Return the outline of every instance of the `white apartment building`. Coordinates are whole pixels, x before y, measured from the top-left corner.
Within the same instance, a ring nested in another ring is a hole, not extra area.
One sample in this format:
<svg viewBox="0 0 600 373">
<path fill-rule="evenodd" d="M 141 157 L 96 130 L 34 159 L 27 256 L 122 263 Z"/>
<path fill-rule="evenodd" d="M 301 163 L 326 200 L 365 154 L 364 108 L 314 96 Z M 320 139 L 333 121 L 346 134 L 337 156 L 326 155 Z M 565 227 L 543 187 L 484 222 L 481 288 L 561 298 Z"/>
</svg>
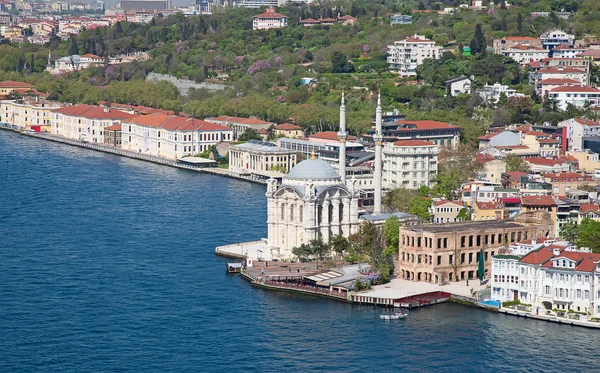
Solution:
<svg viewBox="0 0 600 373">
<path fill-rule="evenodd" d="M 500 53 L 513 59 L 521 65 L 527 65 L 532 62 L 536 62 L 549 57 L 549 51 L 540 47 L 528 44 L 518 44 L 503 50 Z"/>
<path fill-rule="evenodd" d="M 565 32 L 560 30 L 554 30 L 545 33 L 540 36 L 541 43 L 543 48 L 548 50 L 552 50 L 556 47 L 565 44 L 570 45 L 574 45 L 574 41 L 575 39 L 574 35 Z"/>
<path fill-rule="evenodd" d="M 104 142 L 104 128 L 110 126 L 119 124 L 125 119 L 132 118 L 131 114 L 121 111 L 99 106 L 85 105 L 74 105 L 54 110 L 51 122 L 50 131 L 53 135 L 57 135 L 73 139 L 77 139 L 92 142 Z"/>
<path fill-rule="evenodd" d="M 439 147 L 432 142 L 417 140 L 403 140 L 392 143 L 385 144 L 383 148 L 383 159 L 382 182 L 384 188 L 391 189 L 401 187 L 408 189 L 417 189 L 422 186 L 431 186 L 438 169 L 438 159 Z"/>
<path fill-rule="evenodd" d="M 439 59 L 441 56 L 441 52 L 442 48 L 438 46 L 432 41 L 427 39 L 423 36 L 415 35 L 401 41 L 397 41 L 392 45 L 388 45 L 387 60 L 390 70 L 403 76 L 415 76 L 417 73 L 417 68 L 426 58 Z"/>
<path fill-rule="evenodd" d="M 577 81 L 580 84 L 584 85 L 588 83 L 589 75 L 585 68 L 565 67 L 546 67 L 548 68 L 543 68 L 531 73 L 530 76 L 530 84 L 538 84 L 536 83 L 543 80 L 554 79 L 569 79 Z"/>
<path fill-rule="evenodd" d="M 496 83 L 492 85 L 486 85 L 476 91 L 482 99 L 488 104 L 492 104 L 497 103 L 503 93 L 507 98 L 512 97 L 526 96 L 524 94 L 518 93 L 513 89 L 506 85 L 503 85 L 499 83 Z"/>
<path fill-rule="evenodd" d="M 522 257 L 517 254 L 503 255 L 497 255 L 492 258 L 491 293 L 492 298 L 501 301 L 519 300 L 523 303 L 531 304 L 536 312 L 554 309 L 586 313 L 596 317 L 600 314 L 600 270 L 598 266 L 600 259 L 600 254 L 594 254 L 568 246 L 564 243 L 550 242 L 534 249 Z"/>
<path fill-rule="evenodd" d="M 34 126 L 39 126 L 46 130 L 50 130 L 50 123 L 53 116 L 52 110 L 62 107 L 61 103 L 42 100 L 2 100 L 0 103 L 0 122 L 16 126 L 19 129 L 30 129 Z"/>
<path fill-rule="evenodd" d="M 549 99 L 556 101 L 558 110 L 566 110 L 568 105 L 571 104 L 578 108 L 582 108 L 587 105 L 592 106 L 596 106 L 600 104 L 600 90 L 590 86 L 561 86 L 553 89 L 549 91 L 548 96 Z"/>
<path fill-rule="evenodd" d="M 253 16 L 253 30 L 261 30 L 286 27 L 288 23 L 288 17 L 284 15 L 275 12 L 274 8 L 267 8 L 265 13 L 260 14 Z"/>
<path fill-rule="evenodd" d="M 150 115 L 137 116 L 122 123 L 122 148 L 128 150 L 169 159 L 177 159 L 185 156 L 198 154 L 210 149 L 214 145 L 220 142 L 229 142 L 233 140 L 233 130 L 228 127 L 192 118 L 161 114 L 154 114 Z"/>
<path fill-rule="evenodd" d="M 566 136 L 567 144 L 569 150 L 583 150 L 583 137 L 600 137 L 600 123 L 594 121 L 586 118 L 573 118 L 558 123 L 557 127 L 567 127 L 567 132 Z"/>
<path fill-rule="evenodd" d="M 552 50 L 552 57 L 557 58 L 570 59 L 577 58 L 578 55 L 587 51 L 588 49 L 585 47 L 578 47 L 571 45 L 567 44 L 563 44 L 556 47 Z"/>
</svg>

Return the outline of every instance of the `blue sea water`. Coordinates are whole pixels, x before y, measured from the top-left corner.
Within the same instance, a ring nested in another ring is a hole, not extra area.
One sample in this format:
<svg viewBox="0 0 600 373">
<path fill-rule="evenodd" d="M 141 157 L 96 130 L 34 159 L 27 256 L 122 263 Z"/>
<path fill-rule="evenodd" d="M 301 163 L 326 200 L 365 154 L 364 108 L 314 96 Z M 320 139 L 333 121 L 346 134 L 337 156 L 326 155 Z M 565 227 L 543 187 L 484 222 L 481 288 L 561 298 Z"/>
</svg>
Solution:
<svg viewBox="0 0 600 373">
<path fill-rule="evenodd" d="M 521 319 L 452 304 L 444 304 L 412 311 L 407 319 L 387 323 L 379 319 L 380 309 L 297 295 L 269 292 L 253 288 L 238 276 L 225 274 L 225 260 L 215 257 L 214 246 L 243 240 L 255 240 L 265 236 L 266 204 L 263 186 L 209 175 L 198 174 L 26 137 L 15 133 L 0 131 L 0 371 L 5 372 L 342 372 L 383 371 L 404 372 L 599 372 L 597 354 L 600 338 L 598 331 Z"/>
</svg>

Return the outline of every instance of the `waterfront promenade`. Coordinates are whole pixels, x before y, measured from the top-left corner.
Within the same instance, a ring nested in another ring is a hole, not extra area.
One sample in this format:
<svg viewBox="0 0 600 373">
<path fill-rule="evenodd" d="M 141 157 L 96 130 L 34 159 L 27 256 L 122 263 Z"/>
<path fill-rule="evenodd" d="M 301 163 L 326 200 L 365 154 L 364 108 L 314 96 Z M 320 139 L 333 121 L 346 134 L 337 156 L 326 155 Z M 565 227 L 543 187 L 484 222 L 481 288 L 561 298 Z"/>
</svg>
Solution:
<svg viewBox="0 0 600 373">
<path fill-rule="evenodd" d="M 141 153 L 137 153 L 105 144 L 84 142 L 80 140 L 69 139 L 59 136 L 52 135 L 48 133 L 24 132 L 5 127 L 0 126 L 0 129 L 16 132 L 22 135 L 44 140 L 56 142 L 102 152 L 130 158 L 153 163 L 195 172 L 208 173 L 233 178 L 260 184 L 266 184 L 266 180 L 256 179 L 227 169 L 215 168 L 200 168 L 185 164 L 172 160 Z"/>
</svg>

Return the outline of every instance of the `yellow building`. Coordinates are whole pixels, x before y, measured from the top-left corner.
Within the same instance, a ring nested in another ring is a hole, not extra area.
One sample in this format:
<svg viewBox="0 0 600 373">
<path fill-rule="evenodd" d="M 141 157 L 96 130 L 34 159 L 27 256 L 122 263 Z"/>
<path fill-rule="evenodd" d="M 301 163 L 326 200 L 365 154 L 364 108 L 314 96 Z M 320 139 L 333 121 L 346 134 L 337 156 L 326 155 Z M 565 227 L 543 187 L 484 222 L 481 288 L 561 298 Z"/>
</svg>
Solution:
<svg viewBox="0 0 600 373">
<path fill-rule="evenodd" d="M 505 219 L 505 212 L 504 205 L 500 202 L 476 202 L 473 206 L 473 210 L 470 218 L 474 221 L 479 221 L 500 220 Z"/>
<path fill-rule="evenodd" d="M 521 196 L 522 205 L 522 212 L 544 211 L 549 213 L 551 219 L 556 227 L 557 221 L 557 215 L 558 205 L 554 197 L 550 196 Z"/>
<path fill-rule="evenodd" d="M 600 169 L 600 165 L 599 154 L 590 151 L 586 149 L 585 151 L 567 151 L 565 155 L 570 156 L 576 159 L 578 163 L 578 169 L 581 171 L 589 172 L 593 173 L 595 170 Z"/>
<path fill-rule="evenodd" d="M 32 99 L 27 100 L 4 100 L 0 101 L 0 122 L 11 124 L 22 130 L 30 130 L 50 132 L 50 129 L 53 110 L 62 107 L 62 104 L 56 102 Z"/>
<path fill-rule="evenodd" d="M 27 83 L 14 81 L 3 81 L 1 82 L 0 83 L 0 96 L 5 96 L 10 94 L 16 90 L 33 89 L 34 89 L 33 85 Z"/>
<path fill-rule="evenodd" d="M 302 136 L 303 134 L 302 128 L 299 126 L 287 123 L 274 126 L 274 133 L 276 137 L 298 138 Z"/>
<path fill-rule="evenodd" d="M 600 206 L 595 204 L 581 204 L 580 207 L 578 223 L 580 223 L 583 219 L 587 218 L 591 219 L 595 221 L 600 221 Z"/>
</svg>

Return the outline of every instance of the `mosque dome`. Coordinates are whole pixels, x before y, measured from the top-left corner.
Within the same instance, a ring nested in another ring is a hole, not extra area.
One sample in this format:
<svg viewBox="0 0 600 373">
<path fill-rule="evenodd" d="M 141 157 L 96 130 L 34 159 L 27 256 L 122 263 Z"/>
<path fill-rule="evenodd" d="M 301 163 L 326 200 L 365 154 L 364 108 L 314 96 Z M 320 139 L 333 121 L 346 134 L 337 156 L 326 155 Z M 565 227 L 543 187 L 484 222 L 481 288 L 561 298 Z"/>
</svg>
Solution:
<svg viewBox="0 0 600 373">
<path fill-rule="evenodd" d="M 330 180 L 339 179 L 338 175 L 331 165 L 320 159 L 307 159 L 295 165 L 284 179 L 301 180 Z"/>
</svg>

